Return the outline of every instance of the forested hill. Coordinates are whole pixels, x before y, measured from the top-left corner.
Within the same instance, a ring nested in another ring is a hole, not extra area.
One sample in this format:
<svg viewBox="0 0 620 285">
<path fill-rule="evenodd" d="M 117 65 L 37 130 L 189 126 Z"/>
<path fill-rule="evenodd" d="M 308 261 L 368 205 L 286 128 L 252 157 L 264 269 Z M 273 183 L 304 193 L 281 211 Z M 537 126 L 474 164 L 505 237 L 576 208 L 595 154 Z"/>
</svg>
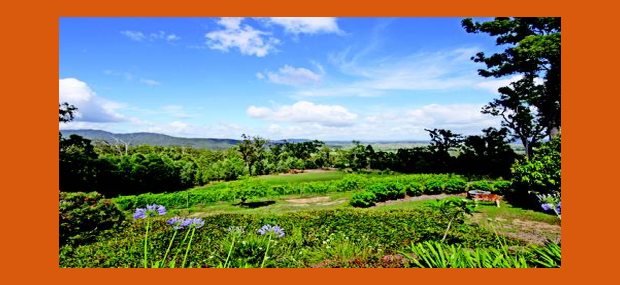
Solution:
<svg viewBox="0 0 620 285">
<path fill-rule="evenodd" d="M 187 138 L 175 137 L 162 134 L 142 132 L 137 133 L 117 134 L 99 130 L 61 130 L 63 137 L 67 137 L 73 134 L 79 135 L 85 138 L 93 140 L 104 140 L 110 143 L 116 143 L 121 141 L 135 145 L 147 144 L 157 146 L 190 146 L 195 148 L 218 149 L 227 149 L 237 144 L 238 140 L 230 139 L 198 138 Z"/>
</svg>

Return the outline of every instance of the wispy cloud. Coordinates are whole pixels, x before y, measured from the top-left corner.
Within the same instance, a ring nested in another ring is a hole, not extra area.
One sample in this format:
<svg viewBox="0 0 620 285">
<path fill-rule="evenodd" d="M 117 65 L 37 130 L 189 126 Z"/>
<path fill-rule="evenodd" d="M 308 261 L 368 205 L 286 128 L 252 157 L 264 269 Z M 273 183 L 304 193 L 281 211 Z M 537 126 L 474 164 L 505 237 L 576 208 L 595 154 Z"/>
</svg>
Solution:
<svg viewBox="0 0 620 285">
<path fill-rule="evenodd" d="M 348 49 L 339 54 L 330 56 L 330 62 L 342 72 L 357 79 L 343 82 L 334 82 L 323 88 L 313 88 L 296 90 L 291 94 L 296 98 L 314 96 L 374 96 L 384 94 L 390 91 L 449 91 L 469 89 L 482 89 L 497 92 L 495 86 L 500 85 L 505 86 L 506 82 L 481 78 L 476 73 L 478 66 L 470 60 L 470 56 L 478 51 L 478 48 L 461 48 L 434 52 L 421 52 L 398 58 L 394 57 L 365 60 L 354 54 Z"/>
<path fill-rule="evenodd" d="M 249 55 L 254 55 L 258 57 L 263 57 L 276 50 L 275 46 L 281 41 L 274 37 L 268 32 L 258 30 L 249 25 L 240 25 L 244 18 L 221 18 L 218 22 L 219 25 L 224 27 L 224 29 L 207 33 L 205 36 L 207 39 L 207 44 L 209 48 L 222 51 L 227 52 L 231 49 L 238 49 L 242 54 Z"/>
<path fill-rule="evenodd" d="M 268 78 L 266 79 L 272 83 L 279 84 L 297 86 L 304 85 L 310 83 L 318 83 L 321 79 L 324 74 L 322 67 L 316 73 L 308 69 L 304 68 L 297 68 L 287 65 L 283 66 L 285 67 L 280 68 L 277 72 L 267 71 L 264 74 L 260 72 L 256 74 L 257 78 L 262 79 Z"/>
<path fill-rule="evenodd" d="M 337 18 L 331 17 L 272 17 L 268 18 L 264 18 L 268 23 L 278 25 L 284 28 L 285 32 L 297 35 L 302 33 L 307 34 L 328 33 L 343 34 L 343 31 L 339 27 L 337 23 Z"/>
<path fill-rule="evenodd" d="M 121 77 L 128 81 L 132 81 L 136 78 L 137 82 L 151 86 L 158 86 L 162 85 L 162 83 L 158 81 L 152 79 L 144 78 L 137 78 L 133 73 L 120 71 L 108 70 L 104 70 L 104 74 L 111 76 Z"/>
<path fill-rule="evenodd" d="M 159 82 L 151 79 L 147 79 L 141 78 L 140 81 L 141 83 L 151 86 L 159 86 L 162 84 Z"/>
<path fill-rule="evenodd" d="M 151 41 L 162 40 L 168 42 L 172 42 L 180 40 L 179 36 L 175 34 L 171 34 L 164 31 L 159 31 L 150 33 L 146 33 L 139 31 L 129 30 L 125 30 L 120 32 L 124 36 L 134 41 L 140 42 L 143 41 Z"/>
</svg>

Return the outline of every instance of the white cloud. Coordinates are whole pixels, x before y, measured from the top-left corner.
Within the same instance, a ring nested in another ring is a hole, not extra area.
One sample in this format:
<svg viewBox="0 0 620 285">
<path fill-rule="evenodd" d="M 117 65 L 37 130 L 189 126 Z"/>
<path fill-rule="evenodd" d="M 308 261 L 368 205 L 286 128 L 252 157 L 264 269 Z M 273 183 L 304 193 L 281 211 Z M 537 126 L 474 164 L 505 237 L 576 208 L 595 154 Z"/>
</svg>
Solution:
<svg viewBox="0 0 620 285">
<path fill-rule="evenodd" d="M 193 118 L 197 116 L 189 114 L 188 114 L 183 106 L 179 105 L 166 105 L 161 108 L 163 112 L 163 114 L 171 115 L 178 118 L 183 119 Z"/>
<path fill-rule="evenodd" d="M 304 101 L 300 101 L 292 105 L 286 105 L 275 108 L 261 107 L 250 106 L 247 110 L 248 115 L 254 118 L 258 118 L 270 121 L 296 123 L 314 123 L 326 126 L 344 126 L 353 124 L 358 117 L 356 114 L 350 112 L 345 108 L 339 105 L 317 105 L 313 103 Z"/>
<path fill-rule="evenodd" d="M 143 32 L 126 30 L 119 32 L 123 35 L 134 41 L 141 41 L 146 39 L 147 37 L 142 33 Z"/>
<path fill-rule="evenodd" d="M 160 86 L 161 84 L 160 82 L 150 79 L 146 79 L 142 78 L 141 80 L 140 78 L 140 82 L 150 86 Z"/>
<path fill-rule="evenodd" d="M 270 82 L 278 84 L 289 85 L 297 86 L 302 85 L 309 83 L 316 83 L 320 81 L 323 74 L 318 74 L 308 69 L 304 68 L 297 68 L 286 65 L 275 72 L 270 71 L 266 72 L 266 76 Z M 258 78 L 261 79 L 265 77 L 263 73 L 259 73 L 260 75 L 256 74 Z"/>
<path fill-rule="evenodd" d="M 278 25 L 282 26 L 286 32 L 294 34 L 299 34 L 304 33 L 308 34 L 325 33 L 333 33 L 340 34 L 344 33 L 338 28 L 337 19 L 333 17 L 268 17 L 268 22 Z"/>
<path fill-rule="evenodd" d="M 120 32 L 123 35 L 134 41 L 143 41 L 147 40 L 149 41 L 164 40 L 168 42 L 172 42 L 175 41 L 180 40 L 180 37 L 175 34 L 169 34 L 164 31 L 153 32 L 148 35 L 140 31 L 125 30 Z"/>
<path fill-rule="evenodd" d="M 510 86 L 510 84 L 517 81 L 522 79 L 524 77 L 521 75 L 516 75 L 514 76 L 509 78 L 501 79 L 489 80 L 478 83 L 474 86 L 477 88 L 486 90 L 493 93 L 497 93 L 499 88 L 502 87 Z M 542 79 L 538 77 L 534 79 L 534 83 L 538 85 L 545 83 Z"/>
<path fill-rule="evenodd" d="M 175 41 L 180 40 L 180 37 L 174 34 L 170 34 L 172 35 L 167 35 L 166 38 L 167 41 Z"/>
<path fill-rule="evenodd" d="M 264 79 L 265 77 L 265 75 L 263 73 L 259 72 L 257 72 L 256 75 L 257 78 L 260 79 Z"/>
<path fill-rule="evenodd" d="M 345 74 L 358 77 L 358 80 L 347 82 L 334 83 L 323 88 L 317 88 L 297 90 L 292 94 L 294 98 L 299 98 L 313 96 L 375 96 L 383 94 L 389 91 L 445 91 L 485 87 L 476 85 L 484 79 L 474 73 L 478 66 L 470 61 L 466 55 L 476 54 L 477 48 L 461 49 L 431 53 L 422 52 L 399 58 L 384 58 L 362 63 L 359 55 L 350 55 L 350 48 L 338 55 L 330 55 L 330 62 L 335 65 Z"/>
<path fill-rule="evenodd" d="M 121 72 L 110 70 L 106 70 L 105 69 L 104 74 L 114 76 L 121 76 L 125 78 L 127 80 L 132 80 L 134 79 L 134 75 L 132 73 L 126 72 Z"/>
<path fill-rule="evenodd" d="M 122 107 L 122 105 L 114 102 L 109 101 L 97 96 L 86 83 L 74 78 L 67 78 L 65 79 L 59 79 L 59 103 L 67 102 L 78 108 L 75 120 L 76 121 L 100 123 L 109 122 L 118 122 L 126 120 L 124 116 L 116 112 L 115 109 Z"/>
<path fill-rule="evenodd" d="M 133 81 L 137 77 L 133 74 L 128 72 L 123 72 L 110 70 L 106 70 L 105 69 L 104 74 L 112 76 L 122 77 L 126 79 L 125 80 L 129 81 Z M 160 86 L 161 82 L 151 79 L 144 78 L 140 78 L 137 80 L 141 83 L 151 86 Z"/>
<path fill-rule="evenodd" d="M 451 130 L 456 133 L 467 135 L 480 134 L 482 129 L 489 127 L 500 127 L 500 120 L 496 117 L 480 114 L 481 104 L 460 104 L 444 105 L 432 104 L 416 108 L 408 109 L 384 109 L 376 113 L 361 117 L 353 123 L 348 125 L 326 125 L 314 122 L 291 123 L 282 121 L 268 126 L 265 131 L 268 137 L 275 138 L 301 138 L 335 140 L 349 140 L 353 139 L 372 140 L 429 140 L 428 134 L 424 129 L 442 128 Z"/>
<path fill-rule="evenodd" d="M 205 35 L 209 48 L 227 52 L 232 48 L 237 48 L 242 54 L 249 55 L 255 55 L 259 57 L 263 57 L 276 50 L 275 46 L 281 42 L 277 39 L 270 36 L 270 33 L 254 29 L 254 28 L 249 25 L 240 25 L 244 18 L 221 18 L 218 24 L 224 27 L 224 30 L 210 32 Z"/>
</svg>

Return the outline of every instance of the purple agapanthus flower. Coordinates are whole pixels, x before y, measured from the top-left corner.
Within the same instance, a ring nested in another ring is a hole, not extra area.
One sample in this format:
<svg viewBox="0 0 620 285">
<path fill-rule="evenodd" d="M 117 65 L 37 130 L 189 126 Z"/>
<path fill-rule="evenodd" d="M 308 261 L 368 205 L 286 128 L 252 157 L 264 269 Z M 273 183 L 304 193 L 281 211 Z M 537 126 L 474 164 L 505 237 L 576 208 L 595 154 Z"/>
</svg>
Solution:
<svg viewBox="0 0 620 285">
<path fill-rule="evenodd" d="M 186 219 L 186 222 L 187 226 L 194 228 L 201 228 L 205 224 L 204 220 L 203 220 L 199 218 L 188 218 L 190 219 Z"/>
<path fill-rule="evenodd" d="M 543 204 L 541 205 L 544 210 L 547 211 L 553 208 L 553 205 L 548 203 Z"/>
<path fill-rule="evenodd" d="M 181 218 L 175 217 L 167 221 L 168 225 L 169 224 L 176 230 L 182 229 L 187 226 L 186 224 L 186 220 Z"/>
<path fill-rule="evenodd" d="M 164 206 L 154 204 L 152 205 L 148 205 L 146 209 L 142 208 L 137 208 L 135 214 L 134 212 L 133 218 L 136 219 L 140 218 L 143 219 L 149 217 L 153 217 L 159 215 L 164 215 L 166 214 L 166 210 Z"/>
<path fill-rule="evenodd" d="M 278 226 L 279 225 L 272 226 L 268 224 L 269 225 L 265 225 L 258 230 L 258 233 L 262 235 L 268 234 L 269 233 L 273 233 L 276 237 L 281 238 L 285 235 L 285 233 L 283 229 Z"/>
<path fill-rule="evenodd" d="M 561 202 L 559 202 L 555 209 L 558 214 L 561 214 Z"/>
<path fill-rule="evenodd" d="M 245 228 L 244 227 L 232 226 L 226 229 L 226 231 L 230 233 L 236 233 L 243 234 L 245 230 Z"/>
<path fill-rule="evenodd" d="M 142 218 L 142 219 L 146 218 L 146 209 L 141 208 L 137 208 L 135 213 L 133 214 L 133 218 L 135 219 Z"/>
<path fill-rule="evenodd" d="M 152 211 L 156 211 L 158 215 L 164 215 L 166 214 L 166 210 L 164 206 L 153 204 L 154 205 L 147 206 L 147 212 Z"/>
</svg>

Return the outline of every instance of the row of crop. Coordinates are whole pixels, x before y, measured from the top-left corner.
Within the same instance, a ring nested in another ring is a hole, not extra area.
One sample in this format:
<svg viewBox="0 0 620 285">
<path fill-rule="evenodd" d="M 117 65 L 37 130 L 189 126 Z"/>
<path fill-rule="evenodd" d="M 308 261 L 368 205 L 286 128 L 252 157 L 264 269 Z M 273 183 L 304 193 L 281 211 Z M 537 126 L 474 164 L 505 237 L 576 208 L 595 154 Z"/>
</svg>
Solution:
<svg viewBox="0 0 620 285">
<path fill-rule="evenodd" d="M 468 182 L 461 178 L 453 178 L 448 180 L 442 179 L 430 179 L 425 182 L 411 181 L 405 184 L 398 182 L 381 182 L 367 185 L 363 190 L 354 194 L 350 202 L 353 207 L 369 207 L 374 205 L 379 202 L 404 198 L 406 194 L 410 196 L 418 196 L 424 194 L 430 195 L 443 193 L 448 194 L 459 194 L 471 190 L 479 190 L 502 194 L 509 190 L 512 182 L 499 180 L 490 183 L 486 181 L 478 181 Z"/>
<path fill-rule="evenodd" d="M 152 204 L 163 205 L 170 208 L 188 207 L 197 204 L 224 201 L 232 201 L 239 200 L 243 202 L 262 198 L 296 194 L 322 194 L 336 192 L 356 191 L 364 189 L 370 185 L 385 183 L 391 184 L 396 183 L 407 185 L 414 183 L 424 183 L 428 181 L 448 181 L 455 178 L 463 179 L 458 175 L 438 174 L 422 174 L 375 177 L 351 174 L 339 180 L 284 184 L 280 185 L 270 185 L 261 178 L 252 178 L 226 183 L 224 187 L 215 187 L 167 193 L 153 194 L 149 193 L 133 196 L 121 196 L 113 199 L 122 210 L 130 209 Z"/>
</svg>

